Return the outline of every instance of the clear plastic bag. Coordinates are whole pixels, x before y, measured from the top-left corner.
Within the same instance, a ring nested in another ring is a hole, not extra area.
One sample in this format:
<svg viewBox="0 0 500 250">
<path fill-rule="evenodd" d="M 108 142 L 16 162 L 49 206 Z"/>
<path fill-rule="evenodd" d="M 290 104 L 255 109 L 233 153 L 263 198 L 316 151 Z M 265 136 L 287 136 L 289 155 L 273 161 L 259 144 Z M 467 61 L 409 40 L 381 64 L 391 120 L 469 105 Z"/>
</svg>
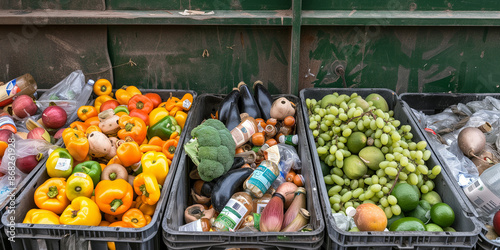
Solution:
<svg viewBox="0 0 500 250">
<path fill-rule="evenodd" d="M 297 153 L 297 152 L 293 146 L 282 143 L 277 144 L 278 149 L 280 158 L 278 166 L 280 171 L 280 175 L 277 178 L 273 183 L 272 186 L 275 188 L 279 187 L 279 185 L 286 181 L 286 176 L 291 169 L 300 170 L 302 167 L 301 161 Z"/>
<path fill-rule="evenodd" d="M 13 135 L 14 142 L 9 145 L 2 160 L 0 167 L 0 172 L 7 174 L 9 173 L 9 162 L 11 166 L 13 157 L 17 159 L 25 157 L 32 155 L 36 155 L 42 153 L 44 157 L 48 157 L 48 152 L 51 148 L 52 150 L 58 147 L 44 140 L 34 139 L 21 139 L 18 135 Z M 19 177 L 24 178 L 25 174 L 16 168 L 15 170 L 19 175 Z"/>
<path fill-rule="evenodd" d="M 53 103 L 54 103 L 64 109 L 69 116 L 77 111 L 78 107 L 86 104 L 87 99 L 84 103 L 77 103 L 78 98 L 81 94 L 83 88 L 85 84 L 85 76 L 81 70 L 76 70 L 70 74 L 64 79 L 49 90 L 40 96 L 37 102 L 37 106 L 42 110 L 46 109 L 48 107 Z"/>
</svg>

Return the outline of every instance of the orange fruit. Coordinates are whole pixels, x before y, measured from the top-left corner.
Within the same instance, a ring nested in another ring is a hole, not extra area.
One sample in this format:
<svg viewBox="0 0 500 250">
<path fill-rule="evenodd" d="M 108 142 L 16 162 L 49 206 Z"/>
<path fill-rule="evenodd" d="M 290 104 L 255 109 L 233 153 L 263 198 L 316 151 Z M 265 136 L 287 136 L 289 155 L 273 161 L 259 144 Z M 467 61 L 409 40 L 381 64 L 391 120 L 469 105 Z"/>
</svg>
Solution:
<svg viewBox="0 0 500 250">
<path fill-rule="evenodd" d="M 356 213 L 353 218 L 355 223 L 360 231 L 384 231 L 387 225 L 387 218 L 383 210 L 374 204 L 368 203 L 359 205 L 356 209 Z"/>
</svg>

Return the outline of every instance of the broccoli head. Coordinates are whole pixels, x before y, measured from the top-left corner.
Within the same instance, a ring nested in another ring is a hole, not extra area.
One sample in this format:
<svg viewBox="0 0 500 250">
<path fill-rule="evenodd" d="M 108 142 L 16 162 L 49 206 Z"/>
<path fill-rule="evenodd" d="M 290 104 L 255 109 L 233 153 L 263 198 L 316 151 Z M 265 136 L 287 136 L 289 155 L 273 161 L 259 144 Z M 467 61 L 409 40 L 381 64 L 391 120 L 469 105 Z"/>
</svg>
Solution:
<svg viewBox="0 0 500 250">
<path fill-rule="evenodd" d="M 221 121 L 214 119 L 208 119 L 191 131 L 191 136 L 194 138 L 184 145 L 187 156 L 188 154 L 197 167 L 199 175 L 203 181 L 209 182 L 216 178 L 221 176 L 227 172 L 233 164 L 236 146 L 231 134 L 229 131 Z"/>
</svg>

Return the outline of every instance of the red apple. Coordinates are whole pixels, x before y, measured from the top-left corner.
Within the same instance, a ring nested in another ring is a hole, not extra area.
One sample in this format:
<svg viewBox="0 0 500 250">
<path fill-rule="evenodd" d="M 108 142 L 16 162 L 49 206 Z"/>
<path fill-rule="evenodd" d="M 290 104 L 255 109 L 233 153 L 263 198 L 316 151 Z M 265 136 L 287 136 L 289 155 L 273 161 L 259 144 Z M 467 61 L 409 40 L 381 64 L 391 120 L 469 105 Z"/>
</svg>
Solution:
<svg viewBox="0 0 500 250">
<path fill-rule="evenodd" d="M 40 127 L 37 127 L 30 131 L 27 136 L 27 139 L 40 139 L 45 140 L 49 142 L 51 141 L 50 136 L 48 132 L 44 129 Z"/>
<path fill-rule="evenodd" d="M 28 156 L 16 159 L 16 167 L 21 171 L 24 173 L 28 174 L 29 173 L 36 167 L 39 161 L 40 159 L 41 161 L 41 156 L 39 155 L 30 155 Z"/>
<path fill-rule="evenodd" d="M 12 107 L 13 115 L 14 113 L 17 117 L 22 118 L 36 114 L 38 108 L 31 97 L 27 95 L 22 95 L 20 96 L 19 96 L 14 100 L 12 104 Z"/>
<path fill-rule="evenodd" d="M 62 138 L 62 134 L 65 129 L 66 128 L 62 128 L 60 129 L 55 133 L 54 138 L 54 139 L 58 140 L 58 139 Z"/>
<path fill-rule="evenodd" d="M 49 106 L 43 111 L 42 116 L 42 121 L 45 127 L 47 128 L 56 129 L 60 128 L 65 125 L 65 124 L 67 120 L 67 115 L 65 111 L 65 110 L 58 106 Z"/>
<path fill-rule="evenodd" d="M 9 139 L 13 133 L 12 131 L 5 129 L 0 129 L 0 141 L 7 142 L 5 143 L 10 144 Z"/>
<path fill-rule="evenodd" d="M 493 226 L 495 230 L 495 231 L 499 236 L 500 234 L 500 210 L 496 212 L 493 219 Z"/>
</svg>

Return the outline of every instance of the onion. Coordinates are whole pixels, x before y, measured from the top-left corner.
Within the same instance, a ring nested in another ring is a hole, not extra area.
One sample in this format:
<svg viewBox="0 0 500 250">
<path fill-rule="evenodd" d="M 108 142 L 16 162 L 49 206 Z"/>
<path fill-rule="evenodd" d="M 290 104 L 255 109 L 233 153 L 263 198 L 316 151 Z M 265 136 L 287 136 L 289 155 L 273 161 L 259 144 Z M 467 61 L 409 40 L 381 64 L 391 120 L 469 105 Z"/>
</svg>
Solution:
<svg viewBox="0 0 500 250">
<path fill-rule="evenodd" d="M 37 165 L 39 161 L 43 158 L 43 154 L 39 154 L 37 155 L 30 155 L 25 157 L 19 158 L 16 161 L 16 167 L 21 171 L 26 174 L 30 173 Z"/>
<path fill-rule="evenodd" d="M 10 138 L 13 133 L 12 131 L 5 129 L 0 129 L 0 141 L 2 141 L 8 144 L 10 144 L 9 140 Z"/>
<path fill-rule="evenodd" d="M 23 95 L 19 96 L 14 100 L 12 104 L 12 108 L 13 114 L 20 118 L 23 118 L 36 114 L 38 108 L 31 97 L 27 95 Z"/>
<path fill-rule="evenodd" d="M 288 208 L 292 202 L 294 198 L 295 194 L 295 190 L 296 191 L 298 187 L 293 183 L 289 182 L 285 182 L 281 184 L 276 191 L 276 193 L 280 193 L 285 199 L 285 208 Z"/>
<path fill-rule="evenodd" d="M 49 142 L 51 141 L 51 139 L 49 133 L 44 129 L 40 127 L 37 127 L 30 131 L 27 136 L 27 139 L 38 139 L 45 140 Z"/>
<path fill-rule="evenodd" d="M 58 139 L 62 138 L 62 134 L 65 128 L 63 128 L 59 129 L 56 133 L 55 132 L 54 139 L 58 140 Z"/>
<path fill-rule="evenodd" d="M 458 143 L 459 147 L 463 153 L 469 157 L 476 157 L 484 150 L 486 142 L 485 136 L 483 132 L 477 128 L 473 127 L 467 127 L 460 132 L 458 136 Z"/>
<path fill-rule="evenodd" d="M 292 203 L 285 213 L 282 227 L 283 229 L 289 225 L 295 218 L 298 214 L 300 209 L 305 209 L 306 207 L 306 192 L 305 188 L 301 187 L 299 187 L 295 193 L 295 196 Z"/>
<path fill-rule="evenodd" d="M 276 192 L 271 199 L 262 212 L 259 225 L 261 232 L 278 232 L 281 230 L 284 214 L 283 214 L 285 198 L 280 193 Z"/>
<path fill-rule="evenodd" d="M 65 111 L 65 110 L 60 107 L 56 106 L 49 106 L 43 111 L 42 116 L 42 120 L 44 125 L 48 128 L 56 129 L 60 128 L 64 126 L 67 120 L 67 115 Z"/>
</svg>

